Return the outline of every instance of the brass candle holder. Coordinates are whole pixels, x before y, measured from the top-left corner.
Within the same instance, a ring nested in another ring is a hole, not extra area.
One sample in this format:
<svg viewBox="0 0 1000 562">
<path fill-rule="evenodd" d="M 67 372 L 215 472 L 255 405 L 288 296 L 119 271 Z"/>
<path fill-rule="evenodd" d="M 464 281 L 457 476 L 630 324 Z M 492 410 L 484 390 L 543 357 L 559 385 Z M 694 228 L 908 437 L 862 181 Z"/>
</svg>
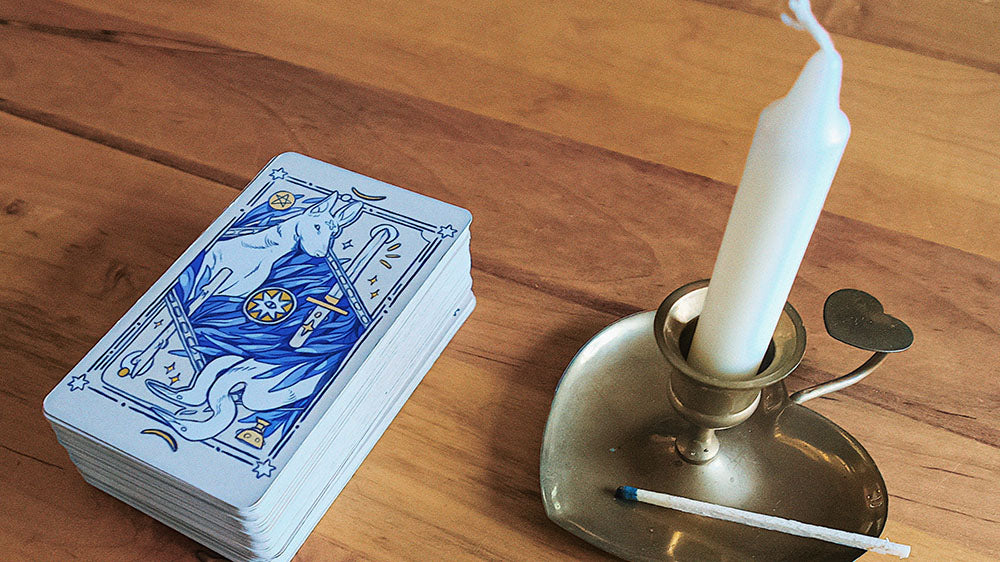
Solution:
<svg viewBox="0 0 1000 562">
<path fill-rule="evenodd" d="M 903 322 L 884 314 L 878 301 L 861 291 L 840 290 L 829 297 L 823 314 L 828 332 L 841 341 L 875 352 L 865 364 L 849 374 L 789 396 L 782 381 L 795 369 L 805 352 L 806 334 L 800 316 L 786 303 L 759 373 L 747 380 L 725 379 L 694 370 L 685 359 L 708 283 L 698 281 L 675 290 L 656 311 L 636 314 L 609 325 L 586 344 L 566 368 L 553 401 L 541 451 L 541 487 L 547 514 L 555 523 L 602 549 L 629 560 L 725 561 L 764 560 L 852 560 L 863 554 L 861 550 L 613 498 L 617 486 L 628 485 L 877 537 L 886 523 L 888 497 L 881 474 L 871 457 L 850 434 L 801 403 L 852 384 L 869 374 L 889 353 L 908 348 L 913 334 Z"/>
</svg>

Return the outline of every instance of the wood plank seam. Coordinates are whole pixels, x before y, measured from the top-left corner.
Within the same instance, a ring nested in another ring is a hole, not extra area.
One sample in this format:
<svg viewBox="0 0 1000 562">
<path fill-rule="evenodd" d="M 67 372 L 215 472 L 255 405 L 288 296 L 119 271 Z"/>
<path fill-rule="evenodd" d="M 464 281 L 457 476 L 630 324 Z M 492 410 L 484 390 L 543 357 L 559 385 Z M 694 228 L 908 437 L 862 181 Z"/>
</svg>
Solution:
<svg viewBox="0 0 1000 562">
<path fill-rule="evenodd" d="M 724 86 L 716 79 L 703 83 L 702 68 L 686 57 L 722 48 L 733 61 L 713 69 L 757 85 L 757 80 L 740 69 L 756 66 L 745 59 L 745 49 L 731 49 L 727 43 L 757 45 L 747 29 L 763 33 L 762 41 L 779 46 L 796 39 L 773 18 L 784 6 L 783 0 L 718 0 L 745 11 L 720 9 L 703 1 L 677 0 L 657 4 L 656 20 L 635 19 L 641 33 L 649 33 L 647 23 L 660 27 L 680 45 L 669 53 L 678 66 L 661 64 L 662 55 L 637 49 L 642 55 L 619 68 L 631 74 L 647 74 L 685 85 L 674 89 L 660 79 L 630 79 L 625 86 L 611 88 L 603 81 L 601 68 L 580 60 L 581 72 L 594 71 L 597 85 L 567 77 L 563 62 L 539 72 L 524 68 L 524 58 L 549 56 L 538 50 L 539 38 L 549 42 L 561 61 L 573 60 L 581 39 L 593 38 L 596 46 L 620 36 L 619 25 L 632 25 L 633 10 L 595 11 L 582 4 L 584 14 L 546 22 L 538 32 L 561 31 L 551 37 L 534 35 L 534 24 L 517 18 L 518 8 L 499 10 L 480 5 L 463 8 L 462 13 L 491 25 L 483 33 L 509 24 L 528 40 L 513 47 L 525 51 L 516 61 L 495 54 L 509 51 L 492 47 L 498 37 L 467 36 L 459 25 L 437 30 L 450 39 L 445 46 L 410 27 L 425 20 L 416 16 L 412 25 L 387 22 L 385 41 L 402 42 L 406 48 L 396 54 L 348 54 L 338 47 L 315 45 L 319 50 L 334 49 L 317 57 L 313 49 L 293 48 L 297 39 L 286 35 L 280 21 L 261 29 L 258 22 L 270 19 L 251 16 L 234 22 L 217 7 L 205 7 L 171 19 L 167 8 L 111 1 L 72 0 L 46 13 L 39 9 L 7 10 L 11 18 L 87 28 L 109 28 L 230 45 L 393 91 L 402 91 L 575 138 L 735 183 L 743 154 L 731 147 L 748 142 L 752 116 L 772 97 L 759 97 L 751 104 L 726 101 L 704 107 L 691 101 L 717 95 Z M 962 224 L 965 214 L 974 228 L 992 229 L 991 219 L 974 208 L 979 201 L 986 207 L 996 206 L 989 182 L 995 168 L 985 155 L 973 152 L 992 138 L 987 127 L 970 127 L 981 140 L 971 143 L 949 124 L 965 121 L 953 98 L 970 93 L 969 110 L 984 115 L 996 74 L 935 59 L 881 46 L 876 38 L 886 33 L 934 47 L 965 44 L 957 34 L 968 33 L 971 47 L 957 50 L 965 54 L 993 40 L 981 30 L 994 18 L 988 8 L 969 8 L 970 2 L 953 2 L 924 17 L 898 8 L 900 0 L 814 0 L 817 10 L 849 31 L 874 36 L 862 41 L 844 34 L 842 42 L 851 46 L 855 105 L 850 112 L 873 124 L 868 131 L 859 126 L 846 156 L 852 164 L 840 172 L 839 188 L 831 194 L 831 209 L 923 238 L 929 237 L 997 259 L 997 244 L 968 230 L 941 228 L 942 221 Z M 310 16 L 299 23 L 306 29 L 345 26 L 345 39 L 357 34 L 353 49 L 364 49 L 364 42 L 383 35 L 366 31 L 390 15 L 382 2 L 354 16 L 338 13 L 336 5 L 320 11 L 304 2 L 291 2 Z M 919 111 L 919 126 L 943 133 L 934 140 L 905 131 L 897 108 L 915 103 L 924 108 L 940 102 L 941 122 Z M 437 81 L 427 92 L 419 79 L 442 74 L 473 77 L 451 82 L 482 84 L 482 88 L 451 87 Z M 733 27 L 728 33 L 697 33 L 702 39 L 683 34 L 695 22 Z M 945 17 L 955 32 L 941 37 L 925 23 Z M 500 79 L 488 68 L 513 66 L 518 79 Z M 894 202 L 898 200 L 925 207 L 941 206 L 937 217 Z M 914 89 L 895 77 L 900 73 L 921 78 Z M 747 7 L 770 10 L 770 18 L 749 15 Z M 662 92 L 678 96 L 677 104 L 663 103 Z M 231 26 L 253 29 L 254 33 L 229 34 Z M 789 56 L 769 61 L 791 69 Z M 851 206 L 857 196 L 872 202 L 869 206 Z M 603 122 L 602 114 L 618 115 L 613 124 Z M 515 20 L 512 24 L 499 21 L 501 13 Z M 915 5 L 932 5 L 933 0 L 918 0 Z M 631 124 L 628 115 L 646 116 Z M 595 120 L 590 112 L 601 106 Z M 945 199 L 942 192 L 960 195 Z M 606 56 L 618 56 L 613 47 Z"/>
<path fill-rule="evenodd" d="M 922 502 L 911 498 L 896 494 L 889 494 L 889 498 L 896 498 L 900 500 L 907 501 L 923 506 L 934 509 L 936 509 L 950 513 L 989 523 L 1000 524 L 1000 522 L 992 519 L 980 517 L 954 509 Z"/>
<path fill-rule="evenodd" d="M 164 49 L 184 51 L 255 57 L 266 57 L 263 55 L 222 45 L 217 45 L 176 38 L 169 38 L 156 35 L 107 29 L 89 29 L 59 26 L 28 21 L 0 18 L 0 26 L 8 26 L 14 28 L 20 28 L 35 32 L 84 40 L 109 43 L 139 45 Z"/>
<path fill-rule="evenodd" d="M 47 466 L 62 470 L 66 469 L 63 467 L 46 461 L 29 454 L 19 451 L 4 445 L 0 444 L 0 448 L 9 451 L 9 452 L 21 457 L 30 459 Z"/>
<path fill-rule="evenodd" d="M 0 98 L 0 112 L 16 117 L 53 129 L 147 160 L 226 186 L 240 190 L 247 184 L 249 180 L 239 176 L 136 141 L 80 123 L 68 118 L 22 105 L 12 100 Z"/>
</svg>

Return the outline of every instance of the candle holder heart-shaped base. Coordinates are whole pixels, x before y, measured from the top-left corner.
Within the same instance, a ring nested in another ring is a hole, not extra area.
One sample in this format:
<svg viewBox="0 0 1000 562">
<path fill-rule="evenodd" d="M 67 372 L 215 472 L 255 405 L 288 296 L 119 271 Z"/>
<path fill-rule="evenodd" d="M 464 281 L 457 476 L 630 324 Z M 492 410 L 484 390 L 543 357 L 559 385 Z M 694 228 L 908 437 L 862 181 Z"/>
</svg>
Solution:
<svg viewBox="0 0 1000 562">
<path fill-rule="evenodd" d="M 714 386 L 712 380 L 677 368 L 669 350 L 683 354 L 685 327 L 699 314 L 706 284 L 699 281 L 676 290 L 663 304 L 654 337 L 654 312 L 638 313 L 608 326 L 583 347 L 564 372 L 552 404 L 541 453 L 541 487 L 547 515 L 565 529 L 604 550 L 629 560 L 724 561 L 765 560 L 855 560 L 862 550 L 614 498 L 616 488 L 627 485 L 872 536 L 879 536 L 887 518 L 887 494 L 883 478 L 871 457 L 852 436 L 825 417 L 789 399 L 782 379 L 796 367 L 805 347 L 805 333 L 794 309 L 787 305 L 775 334 L 772 350 L 754 384 Z"/>
</svg>

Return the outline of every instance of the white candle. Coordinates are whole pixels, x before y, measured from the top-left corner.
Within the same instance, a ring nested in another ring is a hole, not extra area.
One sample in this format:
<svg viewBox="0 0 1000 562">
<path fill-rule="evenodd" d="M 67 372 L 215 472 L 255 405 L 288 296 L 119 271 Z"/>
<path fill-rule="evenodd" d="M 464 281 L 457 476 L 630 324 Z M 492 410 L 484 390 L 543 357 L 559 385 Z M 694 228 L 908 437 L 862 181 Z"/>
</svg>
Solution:
<svg viewBox="0 0 1000 562">
<path fill-rule="evenodd" d="M 782 16 L 785 23 L 809 31 L 821 48 L 811 57 L 787 95 L 769 105 L 761 113 L 694 336 L 688 360 L 697 369 L 727 378 L 746 378 L 756 373 L 772 336 L 850 135 L 850 122 L 838 106 L 843 63 L 828 34 L 813 16 L 808 0 L 792 0 L 788 3 L 797 20 Z"/>
</svg>

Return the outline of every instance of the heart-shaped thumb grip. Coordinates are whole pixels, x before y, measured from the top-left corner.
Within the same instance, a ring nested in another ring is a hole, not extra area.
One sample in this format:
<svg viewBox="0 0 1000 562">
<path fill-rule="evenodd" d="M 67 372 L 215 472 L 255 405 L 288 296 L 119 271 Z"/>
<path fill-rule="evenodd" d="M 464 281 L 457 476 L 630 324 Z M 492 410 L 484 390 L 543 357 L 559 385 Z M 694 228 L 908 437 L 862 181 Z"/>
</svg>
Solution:
<svg viewBox="0 0 1000 562">
<path fill-rule="evenodd" d="M 885 313 L 882 305 L 877 299 L 865 292 L 854 289 L 842 289 L 833 293 L 827 298 L 824 308 L 824 320 L 827 332 L 836 339 L 849 345 L 869 351 L 888 353 L 903 351 L 913 343 L 914 336 L 910 328 L 902 321 Z"/>
</svg>

